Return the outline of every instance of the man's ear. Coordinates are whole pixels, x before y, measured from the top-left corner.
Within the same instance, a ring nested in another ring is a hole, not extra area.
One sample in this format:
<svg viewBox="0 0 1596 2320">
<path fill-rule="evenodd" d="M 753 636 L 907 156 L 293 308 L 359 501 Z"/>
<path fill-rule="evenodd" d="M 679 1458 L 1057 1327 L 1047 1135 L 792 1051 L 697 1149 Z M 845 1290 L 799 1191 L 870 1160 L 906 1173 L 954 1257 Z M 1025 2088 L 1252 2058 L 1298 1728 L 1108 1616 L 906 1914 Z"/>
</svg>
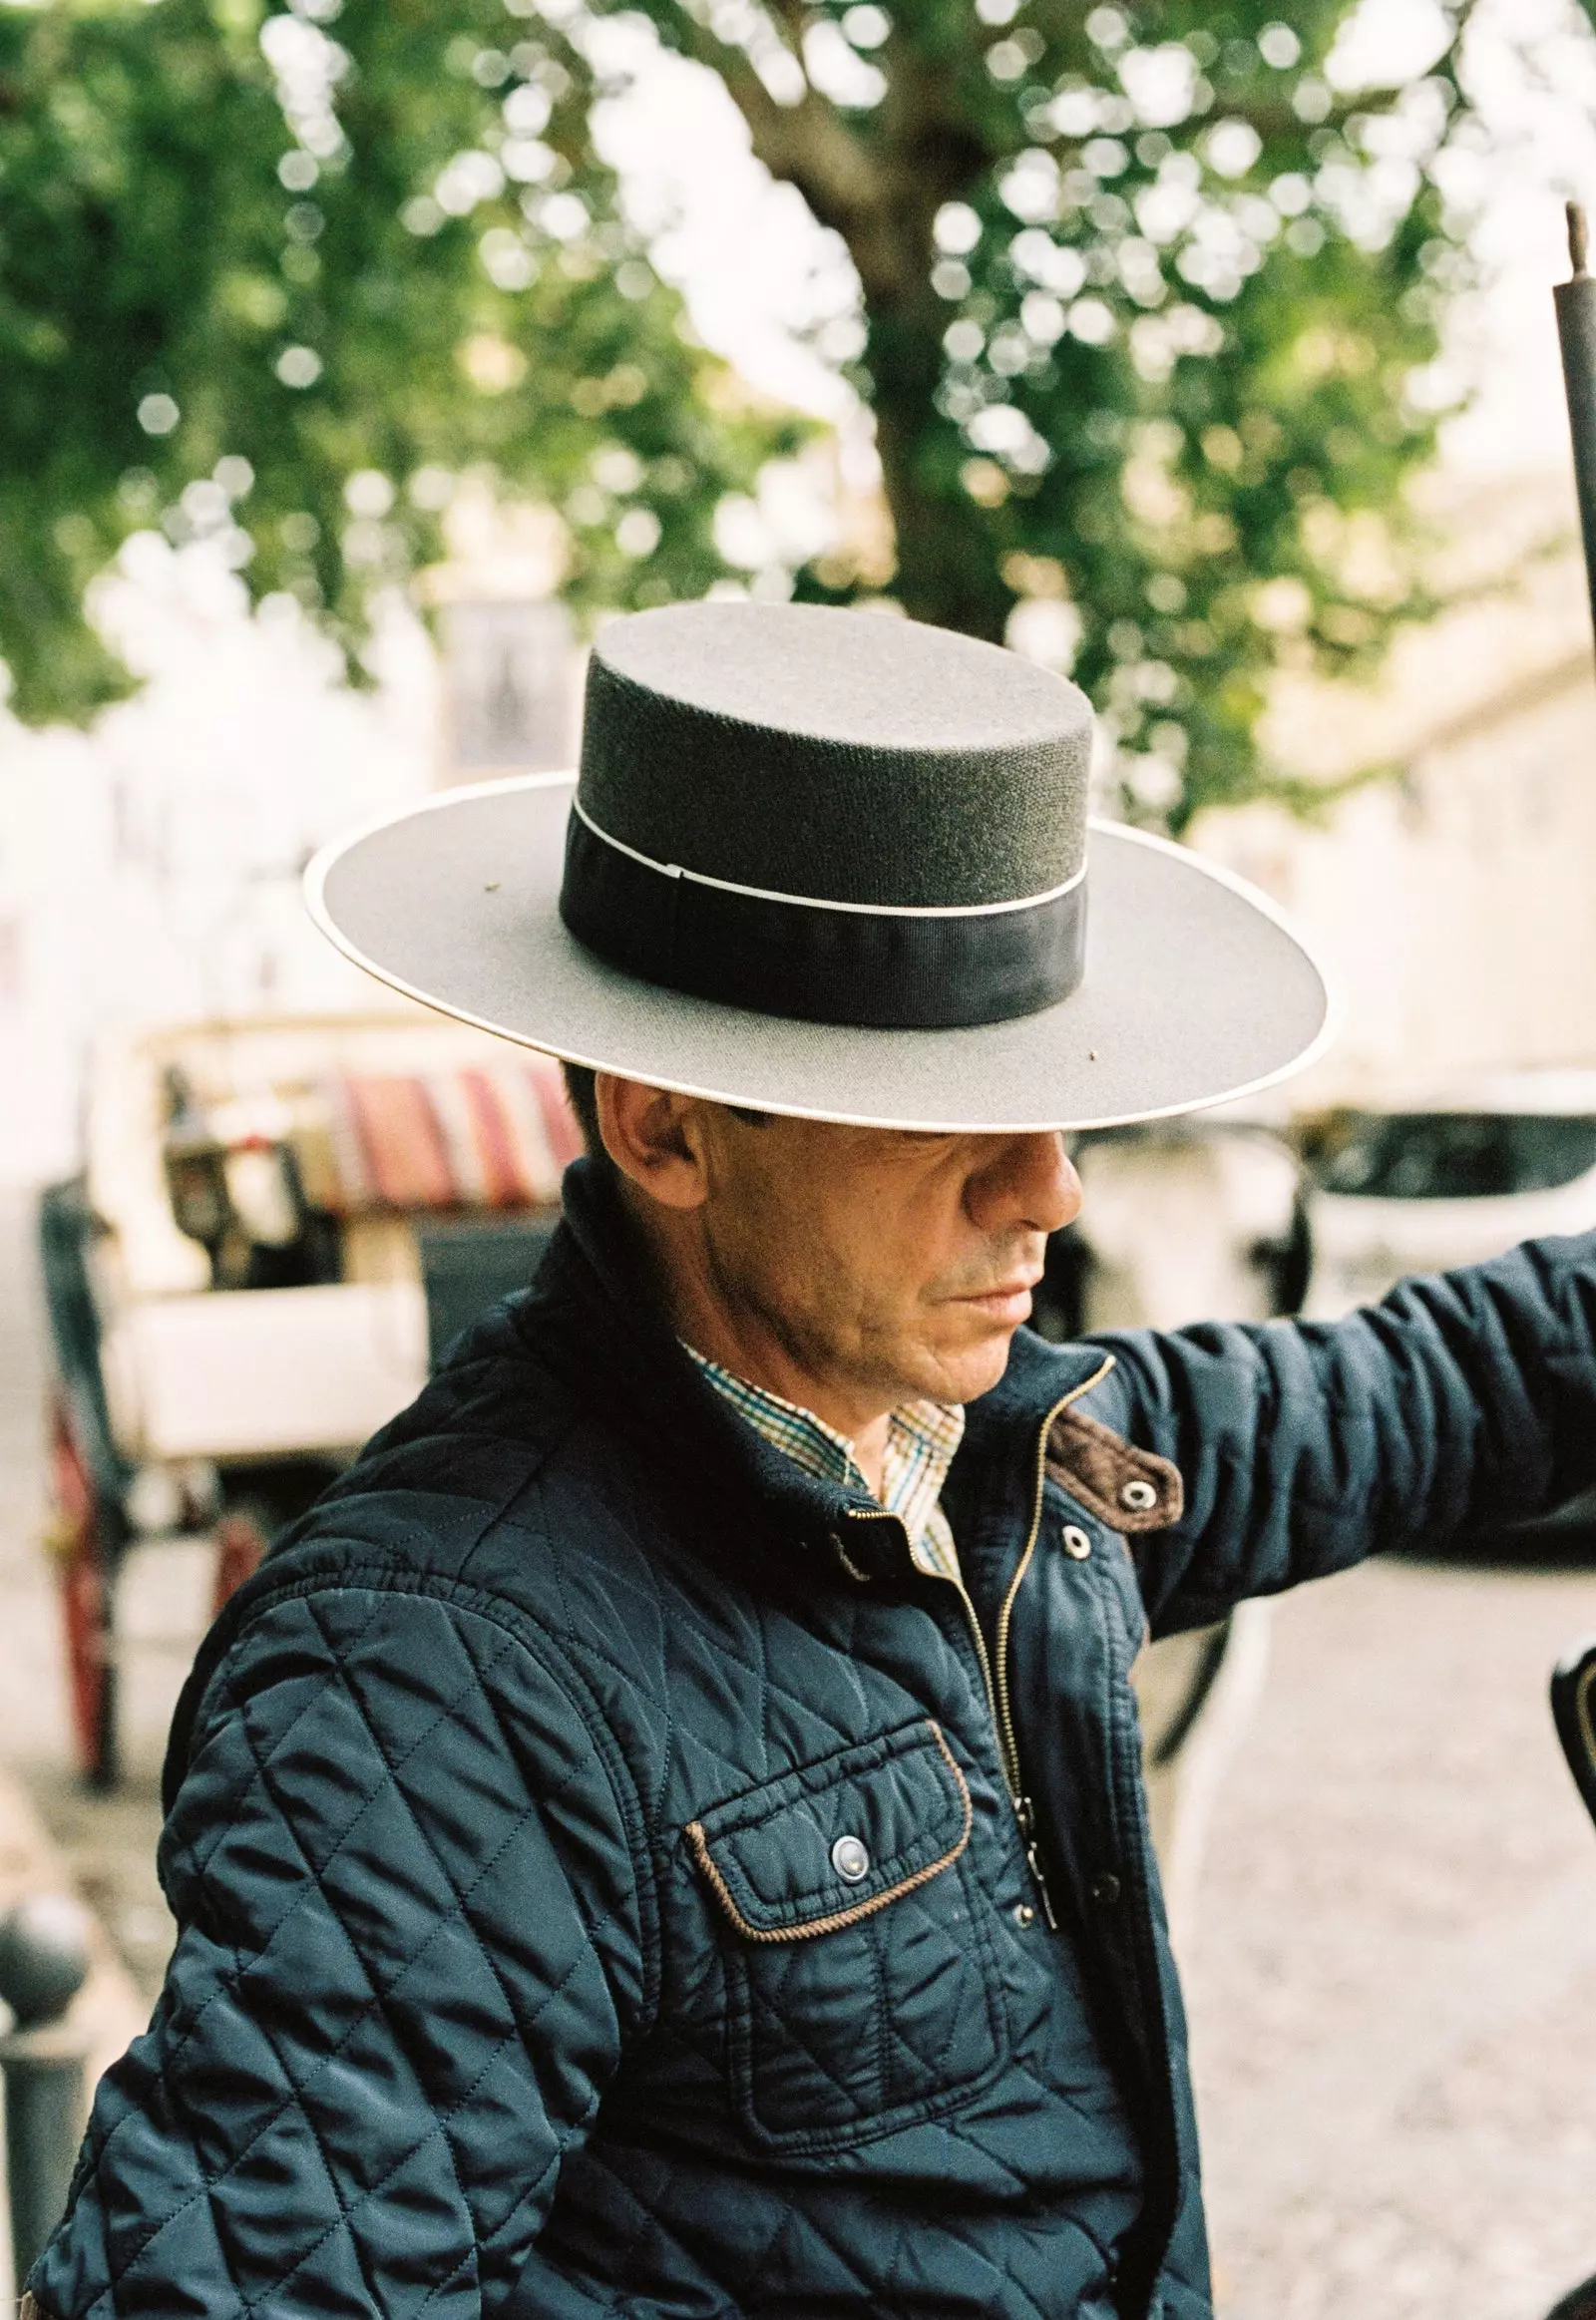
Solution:
<svg viewBox="0 0 1596 2320">
<path fill-rule="evenodd" d="M 703 1107 L 696 1099 L 600 1071 L 594 1083 L 598 1123 L 604 1149 L 619 1172 L 660 1205 L 687 1211 L 703 1204 L 709 1188 L 703 1136 Z"/>
</svg>

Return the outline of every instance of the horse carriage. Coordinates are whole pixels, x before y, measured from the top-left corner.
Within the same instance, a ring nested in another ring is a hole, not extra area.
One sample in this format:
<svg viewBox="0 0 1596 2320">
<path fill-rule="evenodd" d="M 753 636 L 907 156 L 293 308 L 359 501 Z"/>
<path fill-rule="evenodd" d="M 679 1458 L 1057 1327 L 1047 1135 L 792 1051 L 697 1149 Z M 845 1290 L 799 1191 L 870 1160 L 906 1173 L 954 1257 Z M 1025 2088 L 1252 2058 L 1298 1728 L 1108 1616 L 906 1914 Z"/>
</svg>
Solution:
<svg viewBox="0 0 1596 2320">
<path fill-rule="evenodd" d="M 168 1028 L 106 1048 L 90 1076 L 84 1173 L 45 1191 L 40 1213 L 43 1268 L 56 1370 L 51 1416 L 54 1509 L 49 1541 L 57 1561 L 78 1760 L 90 1783 L 110 1787 L 118 1774 L 119 1582 L 130 1547 L 146 1538 L 213 1541 L 212 1603 L 218 1607 L 370 1434 L 416 1395 L 443 1346 L 486 1305 L 529 1280 L 558 1216 L 560 1174 L 581 1143 L 555 1063 L 428 1014 L 394 1009 L 373 1017 L 273 1019 Z"/>
</svg>

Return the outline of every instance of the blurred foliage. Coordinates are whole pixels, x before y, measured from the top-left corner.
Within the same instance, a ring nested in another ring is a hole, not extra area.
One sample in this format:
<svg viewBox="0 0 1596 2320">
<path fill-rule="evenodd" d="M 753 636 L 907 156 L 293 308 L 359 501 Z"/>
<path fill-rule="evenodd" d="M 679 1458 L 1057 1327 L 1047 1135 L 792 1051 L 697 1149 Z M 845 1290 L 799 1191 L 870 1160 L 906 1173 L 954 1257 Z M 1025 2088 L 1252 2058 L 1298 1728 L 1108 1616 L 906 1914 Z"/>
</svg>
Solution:
<svg viewBox="0 0 1596 2320">
<path fill-rule="evenodd" d="M 762 415 L 684 327 L 683 310 L 616 213 L 614 184 L 586 137 L 595 84 L 581 52 L 542 24 L 520 24 L 495 0 L 356 0 L 295 14 L 234 0 L 52 0 L 0 10 L 0 641 L 24 719 L 84 718 L 131 683 L 82 611 L 85 588 L 132 531 L 159 523 L 176 543 L 210 535 L 257 598 L 285 590 L 312 611 L 358 665 L 373 593 L 443 555 L 442 515 L 463 477 L 497 496 L 560 507 L 571 543 L 564 592 L 580 611 L 698 595 L 727 571 L 713 543 L 716 504 L 805 434 L 801 423 Z M 337 41 L 311 18 L 338 13 Z"/>
<path fill-rule="evenodd" d="M 597 17 L 624 15 L 722 77 L 762 159 L 848 246 L 864 306 L 821 340 L 874 411 L 897 564 L 844 543 L 766 586 L 832 602 L 889 592 L 913 615 L 1010 641 L 1075 673 L 1105 718 L 1122 809 L 1178 829 L 1205 802 L 1315 797 L 1267 764 L 1255 728 L 1279 668 L 1371 666 L 1398 621 L 1426 610 L 1403 486 L 1429 456 L 1446 386 L 1434 361 L 1443 302 L 1467 273 L 1445 188 L 1481 138 L 1456 77 L 1466 0 L 1438 0 L 1439 55 L 1410 85 L 1347 92 L 1333 54 L 1359 11 L 1352 0 L 1302 0 L 1286 22 L 1266 0 L 303 0 L 263 15 L 253 0 L 44 0 L 0 11 L 0 635 L 23 715 L 83 714 L 122 680 L 78 612 L 83 584 L 135 523 L 222 533 L 254 593 L 289 588 L 356 647 L 371 587 L 439 554 L 439 509 L 463 471 L 562 509 L 574 542 L 566 590 L 582 608 L 700 593 L 719 575 L 714 508 L 800 435 L 739 402 L 635 244 L 590 137 Z"/>
<path fill-rule="evenodd" d="M 1350 0 L 1304 0 L 1283 21 L 1276 1 L 923 0 L 819 7 L 810 0 L 641 0 L 661 39 L 719 71 L 746 117 L 755 149 L 847 242 L 864 285 L 865 327 L 848 369 L 874 410 L 899 556 L 892 590 L 913 614 L 1011 641 L 1071 668 L 1104 717 L 1122 811 L 1179 829 L 1200 806 L 1271 792 L 1301 806 L 1324 796 L 1272 770 L 1255 738 L 1271 675 L 1283 664 L 1343 672 L 1373 663 L 1398 621 L 1427 610 L 1403 485 L 1429 456 L 1445 388 L 1433 364 L 1443 300 L 1467 273 L 1443 192 L 1449 169 L 1480 139 L 1455 75 L 1464 6 L 1436 8 L 1445 44 L 1427 72 L 1409 86 L 1340 94 L 1327 64 L 1359 11 Z M 853 575 L 825 558 L 801 578 L 805 593 L 846 596 Z"/>
</svg>

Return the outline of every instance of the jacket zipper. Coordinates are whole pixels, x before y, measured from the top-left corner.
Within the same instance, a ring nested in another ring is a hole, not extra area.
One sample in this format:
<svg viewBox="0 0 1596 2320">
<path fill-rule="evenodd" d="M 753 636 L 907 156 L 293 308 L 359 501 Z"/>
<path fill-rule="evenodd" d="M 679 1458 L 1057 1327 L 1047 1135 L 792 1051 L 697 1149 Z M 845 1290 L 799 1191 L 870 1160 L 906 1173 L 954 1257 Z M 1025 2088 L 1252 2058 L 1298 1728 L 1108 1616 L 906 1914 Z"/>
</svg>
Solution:
<svg viewBox="0 0 1596 2320">
<path fill-rule="evenodd" d="M 1062 1410 L 1101 1382 L 1115 1365 L 1115 1356 L 1108 1354 L 1097 1371 L 1061 1397 L 1044 1416 L 1037 1437 L 1031 1519 L 1026 1541 L 999 1610 L 996 1634 L 996 1669 L 973 1601 L 961 1576 L 949 1579 L 964 1607 L 984 1683 L 1003 1776 L 1020 1835 L 1026 1861 L 1048 1928 L 1057 1931 L 1058 1924 L 1039 1851 L 1033 1804 L 1025 1790 L 1007 1681 L 1007 1646 L 1013 1606 L 1036 1547 L 1043 1508 L 1046 1444 L 1052 1426 Z"/>
<path fill-rule="evenodd" d="M 1025 1849 L 1025 1856 L 1049 1930 L 1058 1930 L 1058 1922 L 1046 1881 L 1037 1838 L 1033 1804 L 1025 1788 L 1008 1687 L 1008 1643 L 1013 1607 L 1037 1544 L 1044 1501 L 1046 1445 L 1052 1426 L 1063 1409 L 1103 1380 L 1116 1363 L 1109 1353 L 1095 1373 L 1060 1398 L 1047 1413 L 1038 1431 L 1035 1455 L 1031 1521 L 1024 1546 L 1000 1606 L 996 1631 L 996 1692 L 994 1714 L 1013 1807 Z M 966 1593 L 965 1599 L 973 1627 L 980 1631 L 974 1607 Z"/>
<path fill-rule="evenodd" d="M 1047 1413 L 1038 1435 L 1034 1467 L 1032 1517 L 1026 1541 L 1000 1607 L 996 1631 L 997 1697 L 994 1711 L 1014 1794 L 1029 1809 L 1029 1799 L 1022 1796 L 1023 1785 L 1007 1681 L 1008 1640 L 1014 1603 L 1035 1551 L 1043 1507 L 1047 1438 L 1060 1412 L 1103 1381 L 1115 1365 L 1115 1355 L 1108 1354 L 1097 1371 L 1060 1398 Z"/>
</svg>

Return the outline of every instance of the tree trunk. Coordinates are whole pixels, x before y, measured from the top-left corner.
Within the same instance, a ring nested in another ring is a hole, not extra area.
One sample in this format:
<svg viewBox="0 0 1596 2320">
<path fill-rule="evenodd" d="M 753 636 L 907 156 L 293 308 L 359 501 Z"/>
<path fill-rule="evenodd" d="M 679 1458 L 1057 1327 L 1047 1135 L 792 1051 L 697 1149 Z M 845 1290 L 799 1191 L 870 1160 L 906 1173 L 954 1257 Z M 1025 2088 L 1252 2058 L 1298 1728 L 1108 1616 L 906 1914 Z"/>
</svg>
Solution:
<svg viewBox="0 0 1596 2320">
<path fill-rule="evenodd" d="M 750 130 L 754 152 L 773 175 L 796 186 L 819 220 L 843 237 L 860 279 L 869 334 L 863 364 L 870 374 L 885 497 L 894 523 L 898 563 L 893 591 L 912 617 L 1000 642 L 1013 595 L 1000 579 L 1000 529 L 960 481 L 967 455 L 957 427 L 937 410 L 948 311 L 931 287 L 935 216 L 942 203 L 965 194 L 993 163 L 993 151 L 969 121 L 949 79 L 948 60 L 938 43 L 924 54 L 900 31 L 881 54 L 890 83 L 881 111 L 865 131 L 846 122 L 811 88 L 800 105 L 777 105 L 744 60 L 711 33 L 686 34 L 688 48 L 720 71 Z M 788 27 L 793 56 L 801 56 L 800 0 L 786 0 L 776 12 Z"/>
<path fill-rule="evenodd" d="M 884 492 L 895 527 L 898 567 L 894 592 L 911 617 L 1000 642 L 1013 596 L 1000 575 L 998 527 L 970 496 L 960 478 L 966 455 L 955 426 L 938 412 L 934 398 L 943 371 L 942 310 L 929 291 L 910 308 L 873 315 L 865 361 L 871 373 Z"/>
</svg>

